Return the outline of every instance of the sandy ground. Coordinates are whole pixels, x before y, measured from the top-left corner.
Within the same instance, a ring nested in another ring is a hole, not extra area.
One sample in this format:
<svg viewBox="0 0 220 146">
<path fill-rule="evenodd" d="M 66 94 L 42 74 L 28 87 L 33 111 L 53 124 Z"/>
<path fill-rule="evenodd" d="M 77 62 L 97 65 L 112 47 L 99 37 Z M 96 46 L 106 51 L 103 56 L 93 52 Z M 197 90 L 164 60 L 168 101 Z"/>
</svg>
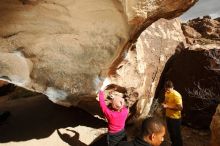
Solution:
<svg viewBox="0 0 220 146">
<path fill-rule="evenodd" d="M 103 133 L 106 133 L 106 124 L 104 121 L 94 117 L 86 112 L 78 108 L 68 108 L 57 105 L 48 100 L 46 96 L 40 95 L 31 97 L 12 100 L 8 100 L 7 96 L 3 97 L 2 95 L 0 98 L 0 111 L 10 111 L 11 115 L 6 121 L 0 123 L 0 146 L 44 146 L 42 145 L 51 146 L 89 146 L 107 146 L 106 141 L 106 135 Z M 209 146 L 210 135 L 209 131 L 202 131 L 194 130 L 190 128 L 182 126 L 182 131 L 184 146 Z M 162 146 L 170 146 L 170 142 L 167 137 Z M 129 126 L 126 130 L 129 131 Z"/>
<path fill-rule="evenodd" d="M 6 101 L 2 99 L 6 97 L 1 97 L 0 104 L 0 111 L 10 111 L 11 115 L 7 120 L 0 124 L 0 146 L 37 146 L 41 145 L 54 146 L 66 146 L 70 145 L 79 146 L 86 146 L 92 143 L 94 139 L 99 138 L 97 137 L 106 131 L 106 123 L 99 119 L 94 117 L 87 113 L 77 108 L 66 108 L 55 104 L 50 101 L 44 96 L 40 95 L 35 97 L 12 100 Z"/>
</svg>

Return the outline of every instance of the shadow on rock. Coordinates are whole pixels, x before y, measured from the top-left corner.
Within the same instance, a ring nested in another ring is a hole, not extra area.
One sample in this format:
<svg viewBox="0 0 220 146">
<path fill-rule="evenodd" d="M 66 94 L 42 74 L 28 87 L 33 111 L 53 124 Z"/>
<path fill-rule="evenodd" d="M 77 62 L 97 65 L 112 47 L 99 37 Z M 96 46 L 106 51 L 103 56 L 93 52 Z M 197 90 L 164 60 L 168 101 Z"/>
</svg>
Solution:
<svg viewBox="0 0 220 146">
<path fill-rule="evenodd" d="M 94 140 L 92 144 L 89 145 L 91 146 L 107 146 L 108 145 L 107 142 L 107 134 L 102 134 L 104 135 L 100 135 L 99 137 Z"/>
</svg>

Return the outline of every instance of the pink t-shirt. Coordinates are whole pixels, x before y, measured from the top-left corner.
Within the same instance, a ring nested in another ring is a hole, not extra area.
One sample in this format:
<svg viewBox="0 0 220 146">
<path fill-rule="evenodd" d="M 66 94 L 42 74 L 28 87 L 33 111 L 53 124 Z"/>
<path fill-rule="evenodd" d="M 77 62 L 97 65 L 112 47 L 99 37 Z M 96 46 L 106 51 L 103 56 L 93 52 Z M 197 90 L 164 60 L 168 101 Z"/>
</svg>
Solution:
<svg viewBox="0 0 220 146">
<path fill-rule="evenodd" d="M 128 109 L 125 107 L 123 107 L 120 111 L 116 111 L 109 109 L 105 103 L 104 98 L 104 93 L 105 92 L 101 91 L 99 93 L 99 103 L 102 110 L 108 122 L 108 131 L 111 133 L 116 133 L 124 129 L 125 125 L 125 122 L 128 115 Z"/>
</svg>

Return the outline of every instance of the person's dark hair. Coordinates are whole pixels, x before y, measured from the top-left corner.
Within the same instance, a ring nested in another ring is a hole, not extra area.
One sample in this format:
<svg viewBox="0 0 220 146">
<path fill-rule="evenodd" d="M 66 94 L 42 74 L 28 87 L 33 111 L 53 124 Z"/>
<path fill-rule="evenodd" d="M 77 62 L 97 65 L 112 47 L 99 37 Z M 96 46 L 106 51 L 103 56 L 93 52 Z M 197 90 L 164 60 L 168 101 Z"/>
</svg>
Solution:
<svg viewBox="0 0 220 146">
<path fill-rule="evenodd" d="M 174 86 L 173 87 L 173 82 L 169 80 L 165 82 L 165 88 L 173 88 Z"/>
<path fill-rule="evenodd" d="M 158 133 L 161 132 L 163 126 L 164 128 L 165 126 L 165 124 L 163 120 L 157 117 L 148 117 L 142 122 L 141 131 L 141 137 L 143 137 L 154 133 Z"/>
</svg>

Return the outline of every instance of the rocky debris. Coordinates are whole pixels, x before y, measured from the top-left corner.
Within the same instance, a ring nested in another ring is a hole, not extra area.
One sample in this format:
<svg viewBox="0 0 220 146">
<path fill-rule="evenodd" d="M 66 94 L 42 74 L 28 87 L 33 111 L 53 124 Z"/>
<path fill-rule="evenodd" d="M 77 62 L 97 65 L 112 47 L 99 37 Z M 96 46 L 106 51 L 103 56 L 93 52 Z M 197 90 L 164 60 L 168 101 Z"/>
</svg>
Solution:
<svg viewBox="0 0 220 146">
<path fill-rule="evenodd" d="M 220 46 L 220 21 L 217 20 L 219 19 L 211 19 L 211 17 L 209 16 L 205 16 L 202 18 L 197 18 L 190 20 L 186 23 L 183 23 L 182 26 L 183 32 L 186 37 L 187 43 L 191 45 L 202 44 L 202 45 L 207 44 L 219 44 Z"/>
<path fill-rule="evenodd" d="M 204 16 L 204 17 L 200 19 L 201 18 L 192 19 L 194 20 L 189 20 L 188 25 L 193 28 L 197 31 L 205 38 L 214 39 L 218 39 L 219 37 L 220 26 L 220 22 L 216 20 L 212 19 L 208 16 Z"/>
<path fill-rule="evenodd" d="M 220 49 L 211 49 L 209 50 L 185 50 L 172 56 L 167 63 L 162 75 L 158 88 L 156 95 L 162 98 L 164 94 L 163 87 L 165 80 L 169 79 L 173 81 L 175 89 L 180 92 L 183 98 L 183 123 L 184 123 L 194 128 L 208 128 L 211 122 L 212 118 L 217 106 L 220 101 L 220 94 L 219 90 L 220 86 L 220 77 L 219 79 L 220 71 Z"/>
<path fill-rule="evenodd" d="M 183 32 L 186 37 L 195 38 L 199 39 L 199 37 L 200 39 L 202 35 L 199 33 L 193 28 L 189 26 L 183 24 L 182 26 Z"/>
<path fill-rule="evenodd" d="M 210 124 L 211 134 L 211 145 L 214 146 L 219 146 L 220 144 L 220 138 L 219 140 L 220 136 L 220 106 L 219 104 L 214 115 L 212 119 L 211 126 Z"/>
<path fill-rule="evenodd" d="M 220 17 L 213 19 L 217 21 L 220 22 Z"/>
</svg>

